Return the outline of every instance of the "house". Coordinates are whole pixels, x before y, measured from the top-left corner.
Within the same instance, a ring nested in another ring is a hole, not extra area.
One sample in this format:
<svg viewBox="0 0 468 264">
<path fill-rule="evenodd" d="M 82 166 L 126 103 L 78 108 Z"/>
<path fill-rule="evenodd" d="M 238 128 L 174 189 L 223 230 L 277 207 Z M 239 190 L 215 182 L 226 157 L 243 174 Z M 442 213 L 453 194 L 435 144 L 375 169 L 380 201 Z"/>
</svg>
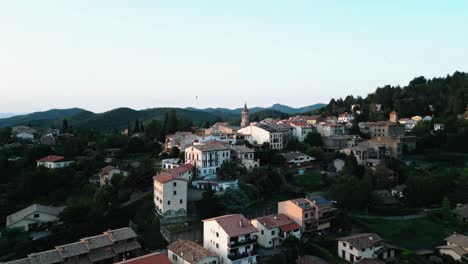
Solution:
<svg viewBox="0 0 468 264">
<path fill-rule="evenodd" d="M 322 137 L 327 137 L 340 135 L 344 135 L 345 133 L 345 126 L 341 124 L 329 123 L 320 123 L 316 125 L 317 131 Z"/>
<path fill-rule="evenodd" d="M 409 118 L 400 118 L 399 121 L 399 123 L 405 126 L 405 131 L 410 131 L 416 126 L 417 122 Z"/>
<path fill-rule="evenodd" d="M 349 155 L 353 154 L 357 161 L 359 165 L 365 164 L 368 159 L 383 159 L 389 157 L 398 158 L 402 157 L 403 145 L 399 139 L 395 139 L 386 137 L 377 137 L 360 143 L 355 146 L 348 148 L 343 149 L 339 152 Z"/>
<path fill-rule="evenodd" d="M 278 204 L 278 213 L 286 215 L 292 219 L 301 227 L 301 231 L 304 232 L 319 231 L 330 227 L 331 220 L 335 218 L 336 210 L 329 201 L 320 196 L 314 196 L 309 198 L 301 198 L 280 202 Z"/>
<path fill-rule="evenodd" d="M 405 131 L 405 125 L 399 124 L 398 122 L 384 121 L 379 121 L 377 122 L 373 122 L 369 123 L 369 135 L 372 137 L 391 137 L 400 136 L 404 135 Z"/>
<path fill-rule="evenodd" d="M 392 196 L 391 192 L 385 189 L 381 189 L 379 190 L 375 190 L 371 192 L 375 202 L 374 207 L 379 208 L 392 208 L 397 207 L 400 205 L 399 201 L 396 197 Z"/>
<path fill-rule="evenodd" d="M 16 134 L 16 138 L 20 140 L 33 140 L 34 138 L 34 134 L 23 132 L 24 133 L 20 133 Z"/>
<path fill-rule="evenodd" d="M 307 119 L 300 116 L 295 116 L 297 117 L 292 117 L 287 120 L 282 120 L 278 122 L 278 124 L 289 125 L 291 128 L 291 134 L 292 138 L 293 138 L 300 142 L 303 142 L 309 133 L 315 132 L 316 130 L 314 126 L 308 123 L 307 124 Z"/>
<path fill-rule="evenodd" d="M 400 184 L 402 185 L 398 185 L 392 188 L 391 189 L 391 193 L 393 197 L 400 198 L 398 199 L 404 198 L 405 194 L 406 186 L 405 184 Z"/>
<path fill-rule="evenodd" d="M 218 255 L 220 259 L 220 263 L 227 264 L 238 264 L 257 263 L 257 252 L 255 247 L 257 242 L 257 240 L 255 235 L 259 230 L 253 226 L 247 218 L 241 214 L 231 214 L 203 220 L 203 230 L 204 248 Z"/>
<path fill-rule="evenodd" d="M 307 117 L 306 121 L 307 123 L 308 124 L 314 126 L 319 123 L 325 120 L 323 118 L 321 115 L 312 115 L 314 116 Z"/>
<path fill-rule="evenodd" d="M 183 162 L 182 159 L 178 158 L 171 158 L 167 159 L 163 159 L 162 162 L 162 166 L 161 164 L 162 169 L 168 170 L 173 169 L 180 166 Z"/>
<path fill-rule="evenodd" d="M 117 175 L 121 175 L 125 177 L 129 176 L 129 172 L 122 170 L 119 169 L 119 168 L 109 165 L 101 169 L 100 174 L 99 172 L 100 186 L 104 186 L 111 183 L 113 176 Z"/>
<path fill-rule="evenodd" d="M 218 122 L 209 128 L 205 129 L 204 135 L 213 135 L 211 134 L 218 135 L 222 134 L 227 135 L 235 135 L 240 127 L 237 127 L 231 126 L 226 122 Z"/>
<path fill-rule="evenodd" d="M 294 170 L 297 174 L 303 174 L 308 170 L 314 169 L 318 168 L 318 164 L 315 162 L 315 158 L 305 154 L 298 151 L 291 151 L 289 152 L 280 154 L 284 157 L 284 158 L 289 168 Z"/>
<path fill-rule="evenodd" d="M 187 199 L 188 183 L 186 179 L 174 173 L 168 172 L 163 172 L 153 177 L 154 185 L 154 201 L 156 213 L 167 218 L 174 217 L 185 216 L 187 213 Z"/>
<path fill-rule="evenodd" d="M 260 246 L 267 248 L 275 247 L 281 244 L 283 240 L 289 236 L 293 236 L 300 239 L 301 235 L 301 227 L 293 220 L 284 214 L 275 214 L 257 218 L 251 220 L 252 225 L 260 231 L 257 233 L 258 239 L 257 241 Z"/>
<path fill-rule="evenodd" d="M 185 149 L 185 162 L 193 165 L 195 169 L 195 173 L 200 176 L 204 176 L 216 174 L 217 171 L 222 164 L 227 161 L 230 161 L 230 146 L 222 142 L 216 141 L 209 141 L 202 144 L 190 146 Z"/>
<path fill-rule="evenodd" d="M 338 135 L 336 136 L 332 136 L 322 137 L 322 141 L 323 143 L 322 150 L 323 148 L 325 152 L 336 152 L 340 150 L 345 148 L 349 148 L 355 146 L 359 143 L 363 141 L 363 140 L 360 136 L 354 135 Z"/>
<path fill-rule="evenodd" d="M 206 177 L 205 179 L 192 181 L 192 186 L 197 189 L 206 190 L 210 189 L 215 192 L 223 192 L 228 189 L 238 189 L 239 187 L 237 178 L 236 180 L 222 180 L 215 177 Z"/>
<path fill-rule="evenodd" d="M 61 156 L 49 155 L 51 156 L 48 156 L 36 161 L 37 163 L 37 167 L 43 167 L 51 169 L 57 169 L 64 168 L 69 166 L 75 161 L 69 161 L 65 160 L 65 158 Z"/>
<path fill-rule="evenodd" d="M 54 135 L 52 134 L 46 134 L 42 136 L 40 140 L 40 144 L 45 145 L 47 145 L 52 146 L 56 144 L 56 140 Z"/>
<path fill-rule="evenodd" d="M 37 228 L 46 227 L 52 223 L 59 220 L 59 214 L 63 211 L 65 207 L 58 207 L 46 206 L 38 204 L 34 204 L 17 212 L 7 216 L 6 221 L 6 228 L 18 228 L 24 231 L 29 231 Z"/>
<path fill-rule="evenodd" d="M 341 150 L 340 149 L 340 153 L 343 153 L 347 155 L 354 155 L 358 164 L 361 165 L 365 163 L 365 161 L 369 159 L 369 157 L 374 156 L 374 154 L 373 149 L 366 145 L 362 144 L 357 145 L 349 148 L 345 148 Z"/>
<path fill-rule="evenodd" d="M 445 128 L 444 124 L 439 123 L 435 123 L 437 124 L 434 124 L 434 131 L 441 131 L 445 129 Z"/>
<path fill-rule="evenodd" d="M 468 222 L 468 203 L 464 204 L 457 204 L 456 208 L 453 211 L 454 215 L 459 219 L 460 219 L 461 221 Z"/>
<path fill-rule="evenodd" d="M 385 260 L 391 258 L 395 256 L 395 248 L 392 246 L 385 243 L 383 239 L 378 235 L 374 233 L 364 233 L 340 238 L 337 239 L 338 243 L 338 256 L 352 263 L 364 263 L 359 261 L 365 259 L 372 259 Z"/>
<path fill-rule="evenodd" d="M 297 259 L 296 264 L 327 264 L 329 263 L 320 258 L 315 256 L 307 255 L 305 255 Z"/>
<path fill-rule="evenodd" d="M 446 243 L 446 245 L 437 247 L 439 250 L 440 254 L 444 255 L 448 255 L 452 257 L 453 259 L 457 261 L 468 260 L 468 236 L 460 234 L 454 233 L 445 239 Z"/>
<path fill-rule="evenodd" d="M 116 262 L 116 264 L 172 264 L 168 257 L 162 252 L 154 252 L 156 253 L 152 253 L 138 257 L 132 258 L 127 260 L 119 261 L 121 262 Z"/>
<path fill-rule="evenodd" d="M 284 128 L 280 129 L 280 127 L 276 125 L 265 122 L 260 122 L 255 124 L 251 124 L 248 126 L 239 129 L 238 133 L 242 134 L 249 143 L 255 145 L 260 146 L 264 144 L 264 143 L 268 143 L 271 149 L 275 149 L 279 150 L 283 149 L 284 145 Z"/>
<path fill-rule="evenodd" d="M 427 115 L 428 116 L 424 116 L 422 119 L 423 122 L 428 122 L 432 121 L 432 117 Z"/>
<path fill-rule="evenodd" d="M 178 240 L 168 245 L 168 256 L 172 264 L 219 264 L 219 259 L 217 255 L 192 241 L 186 240 Z"/>
<path fill-rule="evenodd" d="M 180 151 L 182 151 L 193 144 L 193 143 L 197 138 L 198 136 L 190 132 L 177 132 L 171 135 L 167 135 L 165 141 L 165 148 L 166 152 L 170 152 L 173 147 L 177 147 Z"/>
<path fill-rule="evenodd" d="M 78 263 L 89 264 L 112 263 L 118 262 L 126 259 L 130 259 L 138 256 L 142 246 L 138 243 L 136 233 L 129 227 L 107 231 L 100 235 L 83 238 L 77 242 L 69 244 L 57 246 L 51 250 L 29 254 L 27 258 L 17 260 L 5 263 L 6 264 L 52 264 L 63 263 L 67 264 Z"/>
<path fill-rule="evenodd" d="M 226 134 L 209 134 L 211 135 L 198 136 L 196 140 L 194 140 L 193 144 L 196 145 L 205 143 L 209 141 L 218 141 L 231 145 L 235 145 L 237 141 L 237 139 L 235 135 L 230 136 Z"/>
<path fill-rule="evenodd" d="M 231 147 L 231 159 L 234 161 L 240 162 L 248 171 L 250 171 L 254 168 L 259 166 L 260 164 L 259 160 L 254 160 L 255 153 L 254 149 L 249 148 L 244 145 L 236 145 Z"/>
<path fill-rule="evenodd" d="M 417 115 L 410 118 L 416 122 L 416 123 L 420 122 L 423 118 L 421 116 Z"/>
<path fill-rule="evenodd" d="M 349 123 L 353 121 L 354 120 L 354 116 L 350 113 L 346 112 L 338 116 L 338 122 L 343 123 Z"/>
</svg>

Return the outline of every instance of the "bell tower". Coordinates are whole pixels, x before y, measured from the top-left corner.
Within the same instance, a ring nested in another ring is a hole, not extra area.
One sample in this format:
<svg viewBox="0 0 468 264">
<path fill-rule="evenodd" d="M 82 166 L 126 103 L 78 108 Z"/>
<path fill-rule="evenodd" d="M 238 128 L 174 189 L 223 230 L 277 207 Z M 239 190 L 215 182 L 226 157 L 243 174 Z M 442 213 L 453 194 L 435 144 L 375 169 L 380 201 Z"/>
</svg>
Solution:
<svg viewBox="0 0 468 264">
<path fill-rule="evenodd" d="M 244 107 L 242 111 L 241 118 L 241 127 L 245 127 L 249 125 L 249 111 L 248 111 L 246 103 L 245 102 Z"/>
</svg>

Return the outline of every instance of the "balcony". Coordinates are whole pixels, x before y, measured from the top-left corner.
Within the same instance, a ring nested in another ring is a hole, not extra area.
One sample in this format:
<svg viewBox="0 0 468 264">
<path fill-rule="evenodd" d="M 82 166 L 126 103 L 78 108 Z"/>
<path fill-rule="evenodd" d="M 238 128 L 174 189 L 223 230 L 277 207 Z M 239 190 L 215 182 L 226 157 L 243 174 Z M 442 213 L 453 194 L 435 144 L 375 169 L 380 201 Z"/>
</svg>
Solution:
<svg viewBox="0 0 468 264">
<path fill-rule="evenodd" d="M 228 248 L 232 248 L 239 247 L 245 245 L 252 244 L 257 242 L 257 238 L 255 237 L 246 238 L 246 239 L 242 241 L 235 240 L 237 241 L 232 241 L 228 242 Z"/>
<path fill-rule="evenodd" d="M 252 251 L 242 253 L 228 254 L 228 259 L 231 259 L 229 260 L 234 261 L 242 259 L 249 257 L 255 256 L 257 255 L 257 251 L 255 248 L 254 250 L 250 250 Z"/>
</svg>

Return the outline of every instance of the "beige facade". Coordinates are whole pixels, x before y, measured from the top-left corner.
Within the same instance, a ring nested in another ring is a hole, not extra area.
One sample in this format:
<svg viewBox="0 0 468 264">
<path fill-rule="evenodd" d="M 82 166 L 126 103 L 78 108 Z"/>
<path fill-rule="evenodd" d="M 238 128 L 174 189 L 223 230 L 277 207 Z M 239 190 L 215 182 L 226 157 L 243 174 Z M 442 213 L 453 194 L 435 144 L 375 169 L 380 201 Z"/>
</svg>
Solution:
<svg viewBox="0 0 468 264">
<path fill-rule="evenodd" d="M 403 136 L 405 133 L 405 125 L 400 124 L 397 122 L 392 122 L 380 121 L 382 122 L 377 122 L 369 123 L 369 135 L 372 137 L 392 137 Z"/>
<path fill-rule="evenodd" d="M 282 244 L 285 239 L 290 236 L 293 236 L 300 239 L 301 235 L 301 229 L 299 225 L 286 215 L 282 214 L 276 214 L 258 218 L 251 220 L 252 225 L 258 229 L 258 234 L 257 232 L 258 239 L 257 241 L 259 245 L 266 248 L 270 248 L 275 247 Z"/>
<path fill-rule="evenodd" d="M 187 213 L 187 198 L 188 184 L 187 180 L 181 177 L 172 175 L 168 172 L 164 172 L 154 177 L 154 200 L 156 212 L 161 215 L 165 217 L 170 217 L 185 216 Z"/>
</svg>

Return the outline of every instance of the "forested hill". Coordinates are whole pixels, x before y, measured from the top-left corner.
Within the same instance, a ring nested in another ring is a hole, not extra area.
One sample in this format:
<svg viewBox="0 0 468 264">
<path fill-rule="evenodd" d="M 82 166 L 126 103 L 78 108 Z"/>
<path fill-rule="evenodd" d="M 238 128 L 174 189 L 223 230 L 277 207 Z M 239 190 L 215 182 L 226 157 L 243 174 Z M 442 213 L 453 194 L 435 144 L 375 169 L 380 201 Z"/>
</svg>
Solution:
<svg viewBox="0 0 468 264">
<path fill-rule="evenodd" d="M 401 117 L 410 117 L 416 115 L 432 115 L 443 118 L 455 117 L 458 115 L 463 114 L 468 103 L 468 73 L 456 72 L 454 74 L 443 78 L 439 78 L 427 79 L 421 76 L 413 79 L 408 85 L 403 87 L 386 85 L 388 86 L 377 88 L 375 92 L 370 94 L 365 98 L 348 96 L 344 99 L 332 99 L 327 106 L 319 110 L 322 114 L 331 115 L 337 115 L 346 111 L 350 111 L 352 104 L 359 104 L 362 111 L 361 119 L 364 120 L 378 118 L 374 115 L 375 109 L 375 104 L 381 104 L 383 112 L 382 114 L 386 117 L 388 113 L 394 110 L 398 112 Z"/>
</svg>

